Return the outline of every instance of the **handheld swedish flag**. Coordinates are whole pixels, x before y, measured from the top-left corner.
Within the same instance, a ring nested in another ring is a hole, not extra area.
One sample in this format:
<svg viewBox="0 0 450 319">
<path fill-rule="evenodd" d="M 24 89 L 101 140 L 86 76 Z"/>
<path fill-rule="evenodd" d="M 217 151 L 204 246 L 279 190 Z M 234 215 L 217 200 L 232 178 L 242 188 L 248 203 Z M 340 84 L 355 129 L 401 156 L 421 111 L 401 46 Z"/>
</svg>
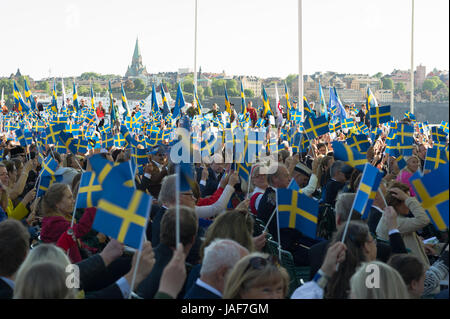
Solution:
<svg viewBox="0 0 450 319">
<path fill-rule="evenodd" d="M 439 147 L 435 146 L 432 148 L 428 148 L 427 151 L 424 165 L 424 169 L 429 170 L 435 170 L 439 168 L 442 164 L 444 164 L 448 163 L 446 152 L 447 151 L 441 150 Z"/>
<path fill-rule="evenodd" d="M 128 104 L 125 92 L 123 86 L 123 84 L 121 84 L 121 92 L 122 106 L 126 111 L 126 116 L 131 116 L 131 113 Z"/>
<path fill-rule="evenodd" d="M 364 166 L 367 162 L 366 156 L 360 153 L 356 150 L 345 144 L 337 141 L 333 141 L 332 144 L 334 155 L 336 159 L 343 161 L 347 164 L 359 170 L 360 171 L 364 171 Z"/>
<path fill-rule="evenodd" d="M 388 106 L 372 107 L 370 109 L 370 123 L 371 127 L 376 127 L 377 125 L 385 123 L 390 122 L 391 118 L 391 108 L 389 104 Z"/>
<path fill-rule="evenodd" d="M 353 205 L 353 209 L 361 214 L 363 220 L 367 219 L 374 199 L 378 190 L 381 181 L 383 177 L 383 173 L 373 166 L 368 163 L 367 162 L 364 166 L 362 177 L 355 197 Z"/>
<path fill-rule="evenodd" d="M 141 191 L 120 186 L 116 187 L 110 191 L 104 192 L 102 197 L 98 203 L 95 219 L 92 227 L 98 231 L 114 238 L 128 246 L 138 249 L 140 249 L 148 218 L 151 208 L 152 197 Z"/>
<path fill-rule="evenodd" d="M 58 113 L 57 97 L 56 88 L 56 81 L 54 80 L 53 84 L 52 95 L 51 110 L 56 113 Z"/>
<path fill-rule="evenodd" d="M 441 231 L 447 230 L 449 226 L 449 182 L 448 178 L 449 174 L 449 164 L 444 164 L 437 169 L 425 175 L 421 176 L 420 172 L 416 172 L 410 179 L 410 183 L 413 188 L 418 200 L 429 215 L 435 226 Z"/>
<path fill-rule="evenodd" d="M 305 130 L 305 134 L 307 135 L 310 140 L 314 139 L 329 132 L 329 124 L 325 116 L 321 116 L 317 118 L 310 117 L 306 117 L 305 122 L 303 122 L 303 126 Z"/>
<path fill-rule="evenodd" d="M 351 137 L 346 139 L 347 144 L 351 147 L 356 149 L 359 153 L 363 154 L 367 154 L 367 152 L 370 146 L 370 143 L 366 135 L 362 134 L 358 134 L 360 135 L 355 135 Z"/>
<path fill-rule="evenodd" d="M 374 95 L 370 89 L 370 87 L 367 87 L 366 100 L 367 98 L 367 108 L 369 112 L 371 108 L 378 107 L 378 103 Z"/>
<path fill-rule="evenodd" d="M 98 181 L 94 172 L 83 172 L 81 178 L 78 192 L 76 202 L 76 208 L 83 208 L 96 207 L 100 198 L 101 198 L 103 189 Z"/>
<path fill-rule="evenodd" d="M 79 107 L 78 95 L 77 90 L 76 84 L 77 83 L 73 82 L 73 105 L 75 109 L 75 111 L 77 111 L 78 112 L 80 108 Z"/>
<path fill-rule="evenodd" d="M 311 238 L 316 238 L 316 233 L 318 210 L 319 206 L 317 201 L 297 191 L 288 189 L 277 189 L 278 218 L 279 222 L 279 228 L 293 228 L 298 230 L 302 233 Z"/>
</svg>

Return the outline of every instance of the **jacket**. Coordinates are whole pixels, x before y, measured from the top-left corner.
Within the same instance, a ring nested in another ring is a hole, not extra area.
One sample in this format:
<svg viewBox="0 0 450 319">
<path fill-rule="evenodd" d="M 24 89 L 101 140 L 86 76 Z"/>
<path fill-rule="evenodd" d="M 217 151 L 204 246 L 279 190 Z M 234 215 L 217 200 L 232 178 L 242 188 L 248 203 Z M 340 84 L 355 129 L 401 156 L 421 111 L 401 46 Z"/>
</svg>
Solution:
<svg viewBox="0 0 450 319">
<path fill-rule="evenodd" d="M 430 264 L 422 242 L 416 233 L 416 232 L 429 224 L 430 220 L 425 211 L 418 201 L 414 197 L 410 197 L 405 200 L 406 205 L 414 216 L 412 219 L 404 216 L 397 216 L 398 229 L 400 232 L 406 247 L 411 250 L 411 252 L 423 262 L 424 266 L 428 269 Z M 379 237 L 386 240 L 388 239 L 388 229 L 384 219 L 384 214 L 380 220 L 377 227 L 376 232 Z"/>
</svg>

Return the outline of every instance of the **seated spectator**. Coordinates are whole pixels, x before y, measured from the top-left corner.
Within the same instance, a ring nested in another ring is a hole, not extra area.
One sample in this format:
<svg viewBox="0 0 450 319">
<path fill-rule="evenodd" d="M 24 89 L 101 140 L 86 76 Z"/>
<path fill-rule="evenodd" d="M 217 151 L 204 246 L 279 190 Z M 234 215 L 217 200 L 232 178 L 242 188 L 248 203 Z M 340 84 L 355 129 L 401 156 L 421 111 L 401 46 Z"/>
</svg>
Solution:
<svg viewBox="0 0 450 319">
<path fill-rule="evenodd" d="M 418 201 L 414 197 L 410 197 L 408 194 L 409 189 L 408 186 L 399 182 L 392 182 L 388 187 L 386 198 L 387 205 L 394 208 L 398 215 L 397 221 L 399 230 L 406 247 L 411 250 L 412 254 L 419 258 L 424 265 L 427 270 L 431 266 L 421 239 L 420 240 L 416 232 L 429 224 L 430 220 L 425 211 Z M 387 227 L 384 221 L 384 215 L 382 216 L 378 224 L 376 231 L 377 235 L 382 239 L 387 240 L 389 235 Z M 410 212 L 412 213 L 413 217 L 407 217 Z"/>
<path fill-rule="evenodd" d="M 409 187 L 409 191 L 408 193 L 411 197 L 415 197 L 415 193 L 409 181 L 412 175 L 419 169 L 420 169 L 420 159 L 416 156 L 411 156 L 409 157 L 405 157 L 407 165 L 402 169 L 398 175 L 396 180 L 408 186 Z"/>
<path fill-rule="evenodd" d="M 42 242 L 47 243 L 56 243 L 58 240 L 71 226 L 72 215 L 75 202 L 73 198 L 69 185 L 58 183 L 53 183 L 49 188 L 43 197 L 41 206 L 41 212 L 43 216 L 42 223 L 41 234 L 40 234 Z M 90 231 L 95 218 L 96 208 L 87 208 L 79 222 L 73 224 L 73 233 L 76 238 L 80 238 L 87 234 Z M 80 249 L 84 247 L 82 245 L 69 250 L 69 257 L 72 262 L 78 262 L 82 260 Z"/>
<path fill-rule="evenodd" d="M 407 288 L 399 272 L 390 266 L 384 263 L 376 261 L 362 263 L 350 279 L 350 286 L 351 290 L 350 297 L 352 299 L 409 299 L 409 296 Z M 376 281 L 379 283 L 379 287 L 369 287 L 367 284 L 368 280 L 372 279 L 368 277 L 374 275 L 374 267 L 379 275 L 379 279 Z"/>
<path fill-rule="evenodd" d="M 345 184 L 348 179 L 346 176 L 347 165 L 343 162 L 338 160 L 333 163 L 330 169 L 331 178 L 328 182 L 325 187 L 325 203 L 326 203 L 334 207 L 338 193 L 344 188 Z"/>
<path fill-rule="evenodd" d="M 257 211 L 261 198 L 268 186 L 267 175 L 265 169 L 259 164 L 255 164 L 251 172 L 250 184 L 249 193 L 250 203 L 250 207 L 252 214 L 256 215 Z"/>
<path fill-rule="evenodd" d="M 171 259 L 176 246 L 176 236 L 175 232 L 176 224 L 176 208 L 171 208 L 163 215 L 161 222 L 160 244 L 154 249 L 155 257 L 155 264 L 151 272 L 140 284 L 137 291 L 138 295 L 146 299 L 152 299 L 157 292 L 159 285 L 162 272 Z M 195 241 L 198 227 L 198 219 L 193 209 L 185 206 L 180 206 L 179 210 L 180 216 L 180 241 L 184 248 L 184 253 L 187 257 Z M 178 297 L 182 298 L 185 292 L 181 291 Z"/>
<path fill-rule="evenodd" d="M 248 250 L 234 241 L 229 239 L 214 239 L 204 250 L 204 256 L 202 262 L 200 273 L 200 278 L 197 279 L 192 287 L 187 293 L 184 298 L 187 299 L 218 299 L 222 298 L 224 288 L 226 279 L 230 271 L 239 260 L 249 254 Z"/>
<path fill-rule="evenodd" d="M 19 268 L 25 259 L 29 250 L 29 240 L 30 236 L 23 224 L 16 220 L 12 219 L 8 219 L 0 223 L 0 299 L 11 299 L 13 296 L 13 292 L 15 288 L 15 280 L 17 272 Z"/>
<path fill-rule="evenodd" d="M 69 288 L 66 284 L 67 273 L 65 271 L 64 267 L 59 264 L 51 262 L 41 262 L 32 265 L 17 278 L 13 299 L 74 299 L 76 295 L 74 289 Z"/>
<path fill-rule="evenodd" d="M 286 270 L 277 263 L 276 257 L 265 254 L 257 253 L 253 253 L 241 259 L 234 267 L 226 280 L 223 297 L 223 299 L 283 299 L 287 296 L 289 281 L 289 276 Z"/>
</svg>

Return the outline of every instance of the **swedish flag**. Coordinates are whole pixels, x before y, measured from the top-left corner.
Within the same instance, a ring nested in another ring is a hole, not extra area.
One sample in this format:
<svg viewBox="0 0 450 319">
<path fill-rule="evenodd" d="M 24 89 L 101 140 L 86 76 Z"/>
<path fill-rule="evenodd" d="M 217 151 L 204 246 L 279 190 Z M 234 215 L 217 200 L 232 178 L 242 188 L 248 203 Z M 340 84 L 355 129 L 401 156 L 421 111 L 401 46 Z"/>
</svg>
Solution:
<svg viewBox="0 0 450 319">
<path fill-rule="evenodd" d="M 226 86 L 224 86 L 225 101 L 225 105 L 226 111 L 231 117 L 232 112 L 231 114 L 231 104 L 229 100 L 226 88 Z"/>
<path fill-rule="evenodd" d="M 338 120 L 337 122 L 329 122 L 329 128 L 330 132 L 336 132 L 341 129 L 341 124 Z"/>
<path fill-rule="evenodd" d="M 325 117 L 326 116 L 321 116 L 317 118 L 307 117 L 303 123 L 303 125 L 306 134 L 310 140 L 316 138 L 329 132 L 329 124 Z"/>
<path fill-rule="evenodd" d="M 440 129 L 444 131 L 445 133 L 449 134 L 449 123 L 445 121 L 442 121 L 440 127 Z"/>
<path fill-rule="evenodd" d="M 363 134 L 368 135 L 370 133 L 369 128 L 363 123 L 365 122 L 360 122 L 358 123 L 357 121 L 356 126 L 356 127 L 358 131 L 359 132 Z"/>
<path fill-rule="evenodd" d="M 110 133 L 112 132 L 107 132 L 102 134 L 102 147 L 106 149 L 107 149 L 114 146 L 114 139 L 112 134 Z"/>
<path fill-rule="evenodd" d="M 405 118 L 407 118 L 413 121 L 416 121 L 416 118 L 414 114 L 409 111 L 405 113 Z"/>
<path fill-rule="evenodd" d="M 246 104 L 245 100 L 245 96 L 242 81 L 241 84 L 241 89 L 240 87 L 241 94 L 240 92 L 241 96 L 241 114 L 246 114 L 247 112 Z"/>
<path fill-rule="evenodd" d="M 447 137 L 447 135 L 444 130 L 443 130 L 439 127 L 434 126 L 434 127 L 431 128 L 431 135 L 433 142 L 444 142 L 444 144 L 445 144 Z"/>
<path fill-rule="evenodd" d="M 97 154 L 89 158 L 89 161 L 92 167 L 92 169 L 96 174 L 98 180 L 102 186 L 105 191 L 109 192 L 111 188 L 115 188 L 117 184 L 132 187 L 134 186 L 134 174 L 131 169 L 130 161 L 119 163 L 115 163 L 111 162 L 104 158 L 99 154 Z"/>
<path fill-rule="evenodd" d="M 180 115 L 181 113 L 181 109 L 185 106 L 185 102 L 184 97 L 182 92 L 180 83 L 178 83 L 177 95 L 175 105 L 173 111 L 173 119 L 177 119 Z"/>
<path fill-rule="evenodd" d="M 73 105 L 75 109 L 76 112 L 79 111 L 79 105 L 77 89 L 75 82 L 73 82 Z"/>
<path fill-rule="evenodd" d="M 194 97 L 197 107 L 197 109 L 198 115 L 202 115 L 202 106 L 198 97 L 197 88 L 198 87 L 194 87 Z"/>
<path fill-rule="evenodd" d="M 319 79 L 319 98 L 321 109 L 321 114 L 324 115 L 328 121 L 328 114 L 327 105 L 325 101 L 323 90 Z"/>
<path fill-rule="evenodd" d="M 95 219 L 92 228 L 104 234 L 114 238 L 128 246 L 138 249 L 140 249 L 142 243 L 143 235 L 147 226 L 147 222 L 151 207 L 152 197 L 141 191 L 119 186 L 107 192 L 103 192 L 102 198 L 99 200 Z"/>
<path fill-rule="evenodd" d="M 98 181 L 94 172 L 83 172 L 80 183 L 77 197 L 76 202 L 76 208 L 83 208 L 96 207 L 100 198 L 101 198 L 103 189 Z"/>
<path fill-rule="evenodd" d="M 123 86 L 123 84 L 121 84 L 121 92 L 122 106 L 126 111 L 126 115 L 129 116 L 131 116 L 131 113 L 129 109 L 127 100 L 125 92 Z"/>
<path fill-rule="evenodd" d="M 376 99 L 374 95 L 370 89 L 368 86 L 367 91 L 366 97 L 367 99 L 367 108 L 369 112 L 371 109 L 372 108 L 378 107 L 378 104 Z"/>
<path fill-rule="evenodd" d="M 397 149 L 394 149 L 393 152 L 392 156 L 396 158 L 395 159 L 400 170 L 402 170 L 407 164 L 403 154 Z"/>
<path fill-rule="evenodd" d="M 55 125 L 49 125 L 46 129 L 46 143 L 49 144 L 57 144 L 58 138 L 59 133 L 65 129 L 65 124 L 59 124 Z"/>
<path fill-rule="evenodd" d="M 438 147 L 434 146 L 433 148 L 428 148 L 427 151 L 424 165 L 424 169 L 430 170 L 434 170 L 439 168 L 442 164 L 447 164 L 448 162 L 446 152 Z"/>
<path fill-rule="evenodd" d="M 145 165 L 150 162 L 149 161 L 147 154 L 147 149 L 145 149 L 135 148 L 135 152 L 132 153 L 132 157 L 135 158 L 135 161 L 138 166 L 143 165 Z"/>
<path fill-rule="evenodd" d="M 127 143 L 125 139 L 121 133 L 119 133 L 114 135 L 114 146 L 117 147 L 124 147 L 126 144 Z"/>
<path fill-rule="evenodd" d="M 180 179 L 179 182 L 179 191 L 181 192 L 185 192 L 195 188 L 194 170 L 193 167 L 191 163 L 186 163 L 182 162 L 178 164 L 179 166 Z"/>
<path fill-rule="evenodd" d="M 24 79 L 24 92 L 25 94 L 26 102 L 30 103 L 32 111 L 33 110 L 37 110 L 36 103 L 30 89 L 29 88 L 26 79 Z"/>
<path fill-rule="evenodd" d="M 354 122 L 352 118 L 344 118 L 346 119 L 341 119 L 341 125 L 342 129 L 350 129 L 354 127 Z"/>
<path fill-rule="evenodd" d="M 369 149 L 370 145 L 370 143 L 366 135 L 362 134 L 358 134 L 360 135 L 355 135 L 347 139 L 346 140 L 347 144 L 351 147 L 356 149 L 359 153 L 363 154 L 367 154 L 367 150 Z"/>
<path fill-rule="evenodd" d="M 13 83 L 13 90 L 14 102 L 17 106 L 19 112 L 23 112 L 23 111 L 27 113 L 29 112 L 29 108 L 25 101 L 24 101 L 22 96 L 17 86 L 15 80 Z"/>
<path fill-rule="evenodd" d="M 40 178 L 47 176 L 55 175 L 55 172 L 58 166 L 58 164 L 56 160 L 51 156 L 49 156 L 44 160 L 42 161 L 41 165 L 42 167 L 40 172 L 39 173 L 39 177 L 42 177 Z"/>
<path fill-rule="evenodd" d="M 90 88 L 91 94 L 91 111 L 94 111 L 94 114 L 93 115 L 97 114 L 95 112 L 95 104 L 94 93 L 92 85 L 92 83 Z"/>
<path fill-rule="evenodd" d="M 398 145 L 398 149 L 402 151 L 403 155 L 408 156 L 412 155 L 412 150 L 414 146 L 414 127 L 410 125 L 403 123 L 399 123 L 398 126 L 397 133 L 396 131 Z"/>
<path fill-rule="evenodd" d="M 160 88 L 162 100 L 163 108 L 163 112 L 162 114 L 164 118 L 169 114 L 171 113 L 168 104 L 167 98 L 166 98 L 163 86 L 162 82 Z"/>
<path fill-rule="evenodd" d="M 391 155 L 395 153 L 394 150 L 398 149 L 397 148 L 397 138 L 396 133 L 392 130 L 391 129 L 387 137 L 386 138 L 386 144 L 385 153 Z"/>
<path fill-rule="evenodd" d="M 317 201 L 297 191 L 288 189 L 277 189 L 278 218 L 279 228 L 293 228 L 298 230 L 305 235 L 311 238 L 316 238 L 317 219 L 319 206 Z"/>
<path fill-rule="evenodd" d="M 418 200 L 429 215 L 435 226 L 441 231 L 447 230 L 449 226 L 449 182 L 448 178 L 449 174 L 449 164 L 444 164 L 437 169 L 429 173 L 422 176 L 418 171 L 410 178 L 410 182 L 417 196 Z"/>
<path fill-rule="evenodd" d="M 54 80 L 52 92 L 52 96 L 51 109 L 53 112 L 58 113 L 57 97 L 56 88 L 56 81 Z"/>
<path fill-rule="evenodd" d="M 19 129 L 15 131 L 15 133 L 16 137 L 19 142 L 21 146 L 25 147 L 27 146 L 27 142 L 26 140 L 23 132 L 22 129 Z"/>
<path fill-rule="evenodd" d="M 336 159 L 343 161 L 347 164 L 359 170 L 360 171 L 364 171 L 364 166 L 367 162 L 366 156 L 360 153 L 356 150 L 345 144 L 337 141 L 333 141 L 332 144 L 334 155 Z"/>
<path fill-rule="evenodd" d="M 58 183 L 62 182 L 64 176 L 60 175 L 56 175 L 52 174 L 51 175 L 47 175 L 43 176 L 39 179 L 39 184 L 37 188 L 38 189 L 37 194 L 36 196 L 39 197 L 43 196 L 50 186 L 54 183 Z"/>
<path fill-rule="evenodd" d="M 109 89 L 110 107 L 110 122 L 113 123 L 118 119 L 118 112 L 115 105 L 114 104 L 113 93 L 112 95 L 111 81 L 109 81 Z"/>
<path fill-rule="evenodd" d="M 265 117 L 269 115 L 273 115 L 273 112 L 271 111 L 270 102 L 268 97 L 264 86 L 262 87 L 263 93 L 263 97 L 262 95 L 263 101 L 263 110 L 262 117 Z"/>
<path fill-rule="evenodd" d="M 372 127 L 376 127 L 377 125 L 385 123 L 390 122 L 391 118 L 391 108 L 389 104 L 388 106 L 372 107 L 370 109 L 370 124 Z"/>
<path fill-rule="evenodd" d="M 363 172 L 362 176 L 354 201 L 353 205 L 353 209 L 361 214 L 363 220 L 367 219 L 374 199 L 378 190 L 381 181 L 383 177 L 383 173 L 373 166 L 366 162 Z"/>
<path fill-rule="evenodd" d="M 75 144 L 76 139 L 74 139 L 73 135 L 62 131 L 61 133 L 60 131 L 59 138 L 61 142 L 62 142 L 66 149 L 70 151 L 73 154 L 77 154 L 77 150 L 78 150 L 77 146 Z"/>
</svg>

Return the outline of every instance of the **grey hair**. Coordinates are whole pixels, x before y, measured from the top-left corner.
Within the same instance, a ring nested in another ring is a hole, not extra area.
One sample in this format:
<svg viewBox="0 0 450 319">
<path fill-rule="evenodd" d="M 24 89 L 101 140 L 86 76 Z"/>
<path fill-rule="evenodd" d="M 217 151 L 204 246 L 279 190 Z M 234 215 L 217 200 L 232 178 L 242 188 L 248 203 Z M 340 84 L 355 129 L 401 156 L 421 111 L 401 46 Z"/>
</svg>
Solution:
<svg viewBox="0 0 450 319">
<path fill-rule="evenodd" d="M 345 164 L 343 161 L 338 160 L 333 163 L 330 169 L 330 176 L 333 177 L 340 171 L 341 171 Z"/>
<path fill-rule="evenodd" d="M 337 198 L 335 206 L 336 217 L 339 216 L 341 222 L 345 221 L 348 219 L 356 194 L 354 193 L 340 193 L 337 197 Z M 352 220 L 360 220 L 359 215 L 360 217 L 360 213 L 359 213 L 354 210 L 352 216 Z"/>
<path fill-rule="evenodd" d="M 163 178 L 162 183 L 160 191 L 158 198 L 158 202 L 161 204 L 166 203 L 175 203 L 176 201 L 176 175 L 170 175 Z"/>
<path fill-rule="evenodd" d="M 268 169 L 268 174 L 267 176 L 269 185 L 273 186 L 273 178 L 278 176 L 282 168 L 284 168 L 287 170 L 287 166 L 281 163 L 274 163 L 276 164 L 272 164 Z"/>
<path fill-rule="evenodd" d="M 224 266 L 228 266 L 231 270 L 235 264 L 241 259 L 241 251 L 243 250 L 248 253 L 247 249 L 235 241 L 228 239 L 215 239 L 205 248 L 204 253 L 204 257 L 202 262 L 202 266 L 200 271 L 200 275 L 214 273 L 219 267 Z"/>
</svg>

